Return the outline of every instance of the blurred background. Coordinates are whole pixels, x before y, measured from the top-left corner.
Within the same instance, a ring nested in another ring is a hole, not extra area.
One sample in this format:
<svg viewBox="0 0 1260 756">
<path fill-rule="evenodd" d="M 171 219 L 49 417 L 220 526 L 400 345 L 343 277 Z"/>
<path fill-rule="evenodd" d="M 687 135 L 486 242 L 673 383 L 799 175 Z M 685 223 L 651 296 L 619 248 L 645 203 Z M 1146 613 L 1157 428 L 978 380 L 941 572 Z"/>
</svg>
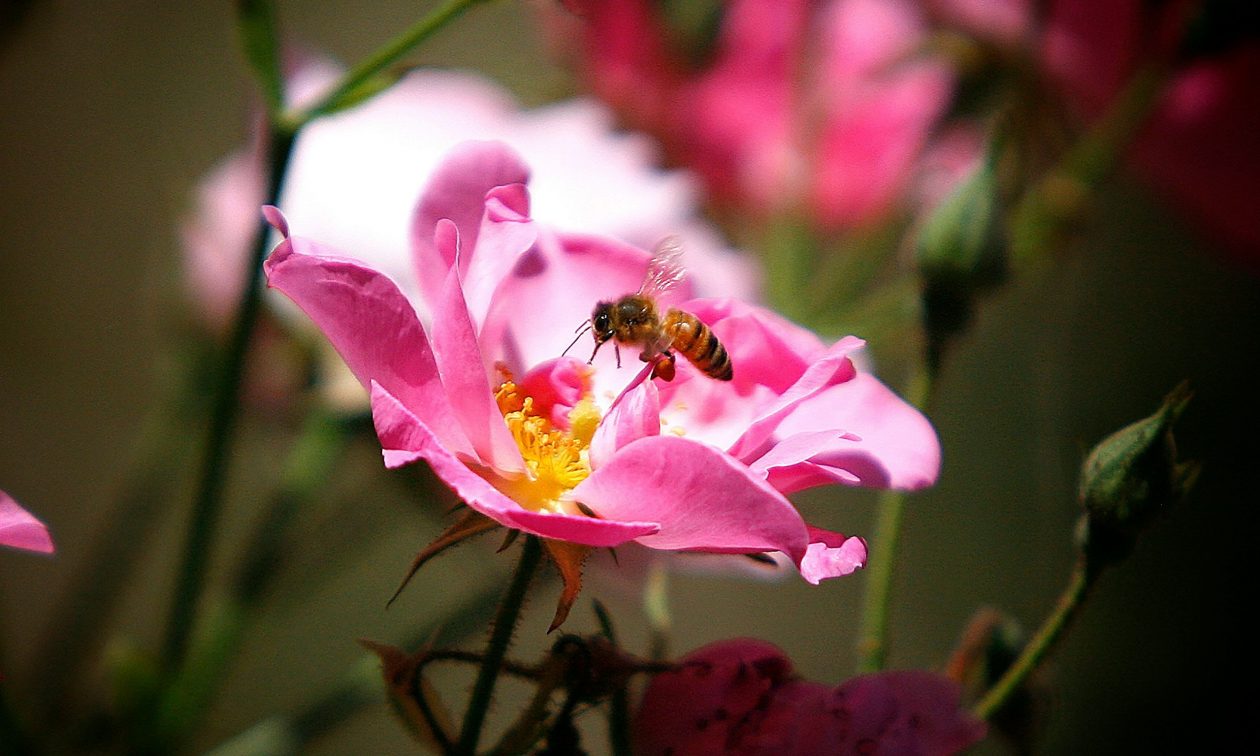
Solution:
<svg viewBox="0 0 1260 756">
<path fill-rule="evenodd" d="M 890 666 L 940 668 L 976 608 L 995 606 L 1033 629 L 1051 608 L 1072 565 L 1077 471 L 1086 451 L 1105 435 L 1150 412 L 1177 383 L 1188 379 L 1196 395 L 1177 432 L 1182 456 L 1203 461 L 1203 474 L 1190 499 L 1152 524 L 1129 559 L 1105 575 L 1048 668 L 1050 706 L 1038 753 L 1243 752 L 1254 739 L 1256 644 L 1243 615 L 1254 580 L 1251 551 L 1260 538 L 1251 476 L 1257 453 L 1260 298 L 1256 258 L 1241 266 L 1123 173 L 1105 182 L 1078 238 L 1026 275 L 1016 275 L 988 297 L 946 361 L 931 418 L 941 437 L 944 460 L 939 486 L 910 498 L 894 595 Z M 167 464 L 179 472 L 140 520 L 117 529 L 116 549 L 140 553 L 114 620 L 100 630 L 106 660 L 126 659 L 158 648 L 188 511 L 205 409 L 171 399 L 206 350 L 184 285 L 179 228 L 199 179 L 249 137 L 254 88 L 238 52 L 230 3 L 115 1 L 83 3 L 30 0 L 0 5 L 0 486 L 49 525 L 58 547 L 51 559 L 0 549 L 0 686 L 20 710 L 40 644 L 66 611 L 71 579 L 100 533 L 117 524 L 111 507 L 129 470 Z M 193 744 L 206 750 L 269 716 L 302 711 L 365 662 L 357 637 L 397 642 L 427 632 L 437 618 L 501 581 L 511 561 L 491 556 L 497 538 L 463 547 L 426 567 L 391 610 L 383 606 L 417 549 L 439 532 L 442 520 L 416 495 L 418 476 L 381 471 L 378 446 L 367 432 L 352 440 L 329 484 L 301 520 L 300 537 Z M 813 587 L 795 578 L 773 583 L 688 574 L 672 578 L 673 650 L 679 654 L 721 637 L 752 636 L 778 643 L 809 679 L 836 683 L 851 675 L 863 574 Z M 580 85 L 543 47 L 529 3 L 499 2 L 476 8 L 415 54 L 420 63 L 482 70 L 530 106 L 572 95 Z M 244 414 L 211 579 L 229 574 L 301 424 L 296 408 L 259 401 Z M 279 2 L 283 36 L 343 61 L 357 61 L 420 16 L 415 2 Z M 412 746 L 382 697 L 309 746 L 311 753 L 404 752 Z M 870 533 L 875 498 L 864 491 L 831 488 L 799 499 L 808 520 L 849 533 Z M 592 595 L 608 604 L 630 651 L 644 652 L 647 641 L 636 594 L 595 587 L 579 600 L 566 631 L 593 632 Z M 531 660 L 544 648 L 554 586 L 534 594 L 511 656 Z M 135 458 L 153 427 L 179 429 L 152 460 Z M 109 663 L 93 662 L 74 682 L 89 691 L 105 686 Z M 875 369 L 893 386 L 904 385 L 893 344 L 885 372 L 874 342 Z M 457 670 L 436 680 L 453 702 L 471 678 Z M 464 643 L 477 648 L 485 634 L 474 626 Z M 1009 752 L 992 739 L 978 753 Z"/>
</svg>

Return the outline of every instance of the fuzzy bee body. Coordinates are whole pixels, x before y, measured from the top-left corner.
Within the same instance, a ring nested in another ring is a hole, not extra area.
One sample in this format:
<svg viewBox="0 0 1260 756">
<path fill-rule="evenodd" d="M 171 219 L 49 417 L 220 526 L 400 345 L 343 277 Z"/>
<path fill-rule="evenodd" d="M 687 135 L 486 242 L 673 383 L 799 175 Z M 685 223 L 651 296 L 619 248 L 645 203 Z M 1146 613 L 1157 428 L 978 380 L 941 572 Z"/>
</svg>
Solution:
<svg viewBox="0 0 1260 756">
<path fill-rule="evenodd" d="M 603 343 L 613 339 L 614 344 L 641 346 L 640 359 L 646 362 L 655 361 L 652 375 L 668 381 L 674 378 L 675 352 L 681 354 L 703 373 L 716 380 L 729 381 L 733 376 L 733 369 L 729 355 L 712 330 L 693 314 L 672 307 L 660 316 L 655 298 L 682 280 L 682 269 L 678 262 L 681 251 L 676 238 L 670 237 L 659 245 L 650 263 L 645 281 L 637 293 L 626 295 L 614 301 L 599 302 L 594 309 L 589 322 L 595 341 L 595 354 Z"/>
</svg>

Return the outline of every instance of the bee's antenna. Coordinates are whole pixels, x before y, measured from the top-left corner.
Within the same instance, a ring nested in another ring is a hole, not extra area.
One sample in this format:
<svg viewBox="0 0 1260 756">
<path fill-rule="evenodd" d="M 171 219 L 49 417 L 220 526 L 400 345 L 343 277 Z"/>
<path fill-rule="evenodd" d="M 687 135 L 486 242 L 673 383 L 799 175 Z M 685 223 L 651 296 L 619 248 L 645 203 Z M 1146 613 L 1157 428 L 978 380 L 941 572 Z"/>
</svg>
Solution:
<svg viewBox="0 0 1260 756">
<path fill-rule="evenodd" d="M 577 334 L 574 339 L 562 353 L 562 357 L 568 354 L 567 353 L 587 331 L 591 330 L 592 326 L 589 320 L 578 327 L 575 332 Z"/>
</svg>

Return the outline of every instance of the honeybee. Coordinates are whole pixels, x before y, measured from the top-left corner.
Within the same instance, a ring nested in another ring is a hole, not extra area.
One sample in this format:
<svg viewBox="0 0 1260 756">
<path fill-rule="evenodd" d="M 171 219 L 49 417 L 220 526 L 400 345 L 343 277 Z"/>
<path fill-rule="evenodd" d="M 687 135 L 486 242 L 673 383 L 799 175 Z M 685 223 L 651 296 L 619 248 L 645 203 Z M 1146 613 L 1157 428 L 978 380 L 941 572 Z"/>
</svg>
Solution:
<svg viewBox="0 0 1260 756">
<path fill-rule="evenodd" d="M 672 289 L 682 280 L 684 273 L 681 263 L 682 249 L 679 238 L 671 235 L 658 244 L 649 263 L 645 279 L 637 292 L 625 295 L 614 301 L 601 301 L 596 304 L 589 320 L 579 332 L 592 331 L 595 345 L 588 365 L 605 342 L 613 341 L 620 367 L 619 345 L 641 345 L 640 359 L 645 362 L 655 361 L 651 375 L 669 381 L 675 377 L 675 353 L 681 354 L 701 371 L 715 380 L 730 381 L 734 374 L 728 352 L 710 329 L 694 315 L 674 308 L 667 309 L 662 318 L 655 300 Z"/>
</svg>

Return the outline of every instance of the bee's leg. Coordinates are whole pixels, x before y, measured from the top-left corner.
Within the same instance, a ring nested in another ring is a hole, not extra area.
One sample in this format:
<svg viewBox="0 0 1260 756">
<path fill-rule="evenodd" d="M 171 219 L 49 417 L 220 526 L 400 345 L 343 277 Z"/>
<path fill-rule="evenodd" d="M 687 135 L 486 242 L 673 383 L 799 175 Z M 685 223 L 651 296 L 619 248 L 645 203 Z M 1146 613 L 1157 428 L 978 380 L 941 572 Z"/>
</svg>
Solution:
<svg viewBox="0 0 1260 756">
<path fill-rule="evenodd" d="M 654 365 L 652 372 L 652 378 L 658 377 L 667 382 L 672 381 L 675 376 L 675 356 L 670 351 L 663 351 Z"/>
<path fill-rule="evenodd" d="M 621 368 L 621 364 L 620 355 L 618 344 L 614 341 L 614 351 L 616 359 L 616 366 L 619 370 Z"/>
</svg>

